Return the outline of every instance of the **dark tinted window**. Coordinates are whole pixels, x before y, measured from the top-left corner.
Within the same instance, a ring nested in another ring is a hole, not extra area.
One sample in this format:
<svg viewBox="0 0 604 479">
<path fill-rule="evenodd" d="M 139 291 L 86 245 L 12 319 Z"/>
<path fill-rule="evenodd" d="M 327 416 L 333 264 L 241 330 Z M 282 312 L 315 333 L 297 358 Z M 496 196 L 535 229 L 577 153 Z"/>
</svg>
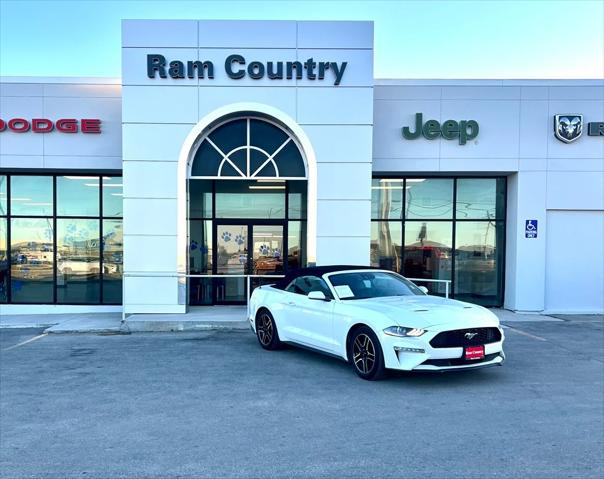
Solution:
<svg viewBox="0 0 604 479">
<path fill-rule="evenodd" d="M 194 158 L 190 176 L 262 178 L 277 177 L 306 177 L 303 157 L 297 144 L 288 132 L 276 125 L 260 118 L 238 118 L 220 125 L 208 134 L 201 142 Z"/>
<path fill-rule="evenodd" d="M 331 298 L 333 297 L 325 281 L 315 276 L 301 276 L 292 281 L 285 291 L 303 295 L 307 295 L 312 291 L 320 291 L 324 293 L 326 297 Z"/>
</svg>

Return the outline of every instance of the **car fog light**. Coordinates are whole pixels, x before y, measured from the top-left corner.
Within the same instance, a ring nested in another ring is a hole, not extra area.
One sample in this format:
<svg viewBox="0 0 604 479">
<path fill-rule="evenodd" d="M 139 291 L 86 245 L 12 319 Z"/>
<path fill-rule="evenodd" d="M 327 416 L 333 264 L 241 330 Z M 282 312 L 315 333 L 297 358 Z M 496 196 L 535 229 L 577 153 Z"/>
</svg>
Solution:
<svg viewBox="0 0 604 479">
<path fill-rule="evenodd" d="M 416 348 L 411 348 L 398 346 L 394 346 L 394 350 L 397 352 L 402 352 L 421 353 L 425 353 L 425 351 L 424 349 Z"/>
</svg>

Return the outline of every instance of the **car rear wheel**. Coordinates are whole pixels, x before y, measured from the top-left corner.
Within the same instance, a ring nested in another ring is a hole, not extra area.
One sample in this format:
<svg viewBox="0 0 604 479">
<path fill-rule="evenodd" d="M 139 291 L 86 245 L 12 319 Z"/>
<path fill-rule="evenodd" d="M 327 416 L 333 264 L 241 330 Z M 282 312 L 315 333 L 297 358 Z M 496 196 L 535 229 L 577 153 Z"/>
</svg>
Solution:
<svg viewBox="0 0 604 479">
<path fill-rule="evenodd" d="M 348 356 L 355 372 L 360 377 L 367 380 L 377 380 L 382 378 L 385 373 L 384 360 L 381 346 L 378 339 L 374 333 L 369 327 L 364 326 L 357 329 L 353 334 L 349 344 L 349 349 Z"/>
<path fill-rule="evenodd" d="M 271 313 L 267 310 L 261 310 L 258 314 L 256 320 L 256 334 L 261 347 L 267 350 L 275 350 L 280 348 L 282 344 L 279 338 L 275 322 Z"/>
</svg>

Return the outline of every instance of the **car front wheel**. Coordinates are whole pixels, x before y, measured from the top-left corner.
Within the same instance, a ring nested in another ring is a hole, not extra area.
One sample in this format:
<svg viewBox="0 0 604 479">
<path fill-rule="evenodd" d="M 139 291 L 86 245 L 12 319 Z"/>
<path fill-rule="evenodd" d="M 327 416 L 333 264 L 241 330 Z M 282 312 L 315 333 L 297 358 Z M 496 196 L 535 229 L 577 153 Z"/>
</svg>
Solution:
<svg viewBox="0 0 604 479">
<path fill-rule="evenodd" d="M 349 351 L 348 355 L 353 368 L 357 375 L 366 380 L 374 380 L 381 379 L 385 373 L 384 360 L 381 346 L 378 339 L 374 333 L 369 327 L 364 326 L 359 328 L 354 332 L 349 345 Z"/>
<path fill-rule="evenodd" d="M 275 350 L 280 348 L 282 344 L 279 338 L 275 322 L 271 313 L 267 310 L 263 310 L 258 313 L 256 320 L 256 334 L 261 347 L 267 350 Z"/>
</svg>

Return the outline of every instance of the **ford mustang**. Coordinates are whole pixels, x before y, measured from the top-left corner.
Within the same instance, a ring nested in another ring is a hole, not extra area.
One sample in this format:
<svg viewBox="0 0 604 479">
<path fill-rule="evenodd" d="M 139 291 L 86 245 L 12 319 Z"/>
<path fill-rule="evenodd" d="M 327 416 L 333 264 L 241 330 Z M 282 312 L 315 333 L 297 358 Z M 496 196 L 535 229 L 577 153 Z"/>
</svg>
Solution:
<svg viewBox="0 0 604 479">
<path fill-rule="evenodd" d="M 366 267 L 340 266 L 302 268 L 292 271 L 274 284 L 260 286 L 253 291 L 248 310 L 248 318 L 262 348 L 269 350 L 279 349 L 284 342 L 332 355 L 349 362 L 356 373 L 363 379 L 372 380 L 381 378 L 387 369 L 411 371 L 436 371 L 472 369 L 502 364 L 505 359 L 503 348 L 504 335 L 496 315 L 481 306 L 429 295 L 426 289 L 418 286 L 394 272 Z"/>
</svg>

